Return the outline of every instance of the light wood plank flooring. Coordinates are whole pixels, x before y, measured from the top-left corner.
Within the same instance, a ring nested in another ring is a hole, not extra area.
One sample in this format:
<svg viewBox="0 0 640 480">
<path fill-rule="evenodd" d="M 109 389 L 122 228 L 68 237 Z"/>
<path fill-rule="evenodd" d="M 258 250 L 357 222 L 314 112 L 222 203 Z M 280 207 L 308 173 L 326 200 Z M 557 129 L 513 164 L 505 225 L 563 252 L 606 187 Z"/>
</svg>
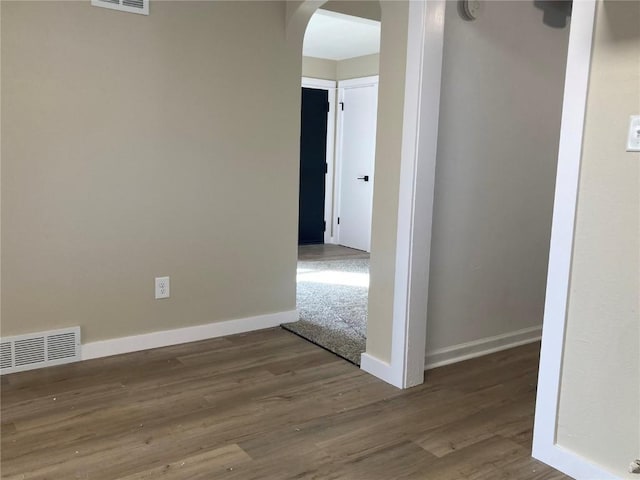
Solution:
<svg viewBox="0 0 640 480">
<path fill-rule="evenodd" d="M 403 479 L 455 480 L 555 480 L 568 478 L 530 458 L 538 346 L 534 344 L 431 371 L 425 385 L 401 392 L 333 355 L 279 328 L 264 331 L 2 376 L 2 440 L 1 463 L 3 479 L 321 479 L 380 480 Z"/>
</svg>

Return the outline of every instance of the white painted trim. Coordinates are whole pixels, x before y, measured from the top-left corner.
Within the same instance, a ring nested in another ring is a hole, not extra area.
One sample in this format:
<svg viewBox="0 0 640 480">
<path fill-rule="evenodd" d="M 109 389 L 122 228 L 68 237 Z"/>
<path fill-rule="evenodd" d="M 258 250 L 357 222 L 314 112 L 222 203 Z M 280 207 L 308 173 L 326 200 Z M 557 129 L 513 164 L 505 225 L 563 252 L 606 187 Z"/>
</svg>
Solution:
<svg viewBox="0 0 640 480">
<path fill-rule="evenodd" d="M 219 337 L 279 326 L 281 323 L 294 322 L 300 318 L 297 310 L 262 315 L 169 330 L 92 342 L 82 345 L 81 350 L 81 359 L 85 360 L 173 345 Z"/>
<path fill-rule="evenodd" d="M 400 178 L 394 292 L 391 367 L 394 373 L 394 383 L 406 388 L 422 383 L 424 379 L 424 368 L 429 268 L 439 113 L 444 36 L 445 0 L 435 0 L 427 2 L 409 2 L 409 16 L 406 75 Z"/>
<path fill-rule="evenodd" d="M 523 345 L 539 341 L 541 337 L 542 328 L 539 326 L 481 339 L 427 352 L 425 360 L 425 370 L 447 365 L 471 359 Z"/>
<path fill-rule="evenodd" d="M 339 89 L 346 88 L 355 88 L 369 86 L 374 85 L 378 85 L 379 81 L 379 75 L 372 75 L 374 76 L 361 77 L 343 80 L 339 80 L 337 86 Z"/>
<path fill-rule="evenodd" d="M 556 444 L 544 450 L 544 456 L 538 456 L 534 453 L 534 457 L 543 462 L 552 466 L 563 473 L 573 478 L 581 480 L 622 480 L 620 477 L 604 470 L 599 466 L 594 464 L 587 459 L 567 449 Z"/>
<path fill-rule="evenodd" d="M 399 378 L 390 364 L 379 359 L 367 353 L 363 353 L 361 356 L 361 363 L 360 368 L 366 372 L 386 382 L 399 388 L 403 388 L 402 384 L 398 382 Z"/>
<path fill-rule="evenodd" d="M 332 230 L 336 244 L 340 244 L 340 226 L 339 221 L 341 204 L 340 197 L 342 178 L 342 155 L 343 133 L 343 113 L 342 109 L 338 107 L 344 100 L 344 89 L 341 89 L 338 84 L 336 95 L 337 102 L 336 115 L 336 129 L 335 144 L 334 167 L 335 176 L 334 185 L 334 214 L 332 226 Z"/>
<path fill-rule="evenodd" d="M 533 456 L 559 470 L 576 478 L 585 479 L 604 479 L 615 478 L 582 458 L 559 446 L 556 439 L 562 365 L 572 257 L 581 158 L 596 7 L 596 0 L 583 0 L 573 4 L 565 82 L 551 238 L 542 341 L 533 442 Z"/>
<path fill-rule="evenodd" d="M 309 77 L 302 77 L 301 82 L 301 87 L 314 88 L 327 90 L 336 89 L 336 81 L 332 80 L 320 79 Z"/>
<path fill-rule="evenodd" d="M 326 154 L 327 172 L 325 176 L 325 196 L 324 219 L 326 227 L 324 234 L 324 243 L 334 243 L 334 219 L 337 215 L 334 209 L 334 194 L 335 156 L 336 126 L 336 81 L 312 78 L 308 77 L 302 77 L 302 87 L 326 90 L 328 92 L 329 110 L 327 114 L 327 131 Z"/>
</svg>

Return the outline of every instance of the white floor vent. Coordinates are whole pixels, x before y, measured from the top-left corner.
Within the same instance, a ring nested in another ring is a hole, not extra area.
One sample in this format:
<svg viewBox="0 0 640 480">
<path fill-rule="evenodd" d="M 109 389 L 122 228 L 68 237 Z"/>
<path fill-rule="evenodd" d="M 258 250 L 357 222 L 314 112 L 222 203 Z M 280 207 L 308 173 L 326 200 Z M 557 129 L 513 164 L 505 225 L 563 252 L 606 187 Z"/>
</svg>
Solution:
<svg viewBox="0 0 640 480">
<path fill-rule="evenodd" d="M 149 0 L 91 0 L 91 5 L 116 10 L 118 10 L 130 13 L 135 13 L 145 15 L 149 15 Z"/>
<path fill-rule="evenodd" d="M 0 374 L 5 374 L 73 362 L 80 360 L 80 326 L 64 329 L 10 337 L 3 337 L 0 341 Z"/>
</svg>

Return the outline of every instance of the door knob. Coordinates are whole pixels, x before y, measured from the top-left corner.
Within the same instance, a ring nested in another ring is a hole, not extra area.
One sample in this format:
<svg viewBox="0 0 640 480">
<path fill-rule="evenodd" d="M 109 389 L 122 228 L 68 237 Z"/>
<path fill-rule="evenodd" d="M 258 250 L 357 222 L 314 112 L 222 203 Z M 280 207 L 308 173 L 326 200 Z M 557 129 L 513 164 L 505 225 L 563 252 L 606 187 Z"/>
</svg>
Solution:
<svg viewBox="0 0 640 480">
<path fill-rule="evenodd" d="M 358 180 L 364 180 L 366 182 L 370 181 L 369 180 L 369 176 L 367 175 L 365 175 L 361 177 L 357 177 Z"/>
</svg>

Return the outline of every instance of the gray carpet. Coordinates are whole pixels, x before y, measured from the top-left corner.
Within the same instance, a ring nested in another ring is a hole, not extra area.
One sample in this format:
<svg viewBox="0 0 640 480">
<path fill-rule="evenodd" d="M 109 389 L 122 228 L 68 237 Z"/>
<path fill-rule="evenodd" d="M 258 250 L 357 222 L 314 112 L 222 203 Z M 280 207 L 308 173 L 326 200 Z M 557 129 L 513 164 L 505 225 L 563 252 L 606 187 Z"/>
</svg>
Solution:
<svg viewBox="0 0 640 480">
<path fill-rule="evenodd" d="M 303 261 L 298 262 L 297 303 L 301 318 L 298 322 L 283 324 L 284 328 L 297 334 L 358 365 L 360 364 L 360 355 L 365 351 L 369 270 L 369 259 L 344 259 L 343 260 Z"/>
</svg>

